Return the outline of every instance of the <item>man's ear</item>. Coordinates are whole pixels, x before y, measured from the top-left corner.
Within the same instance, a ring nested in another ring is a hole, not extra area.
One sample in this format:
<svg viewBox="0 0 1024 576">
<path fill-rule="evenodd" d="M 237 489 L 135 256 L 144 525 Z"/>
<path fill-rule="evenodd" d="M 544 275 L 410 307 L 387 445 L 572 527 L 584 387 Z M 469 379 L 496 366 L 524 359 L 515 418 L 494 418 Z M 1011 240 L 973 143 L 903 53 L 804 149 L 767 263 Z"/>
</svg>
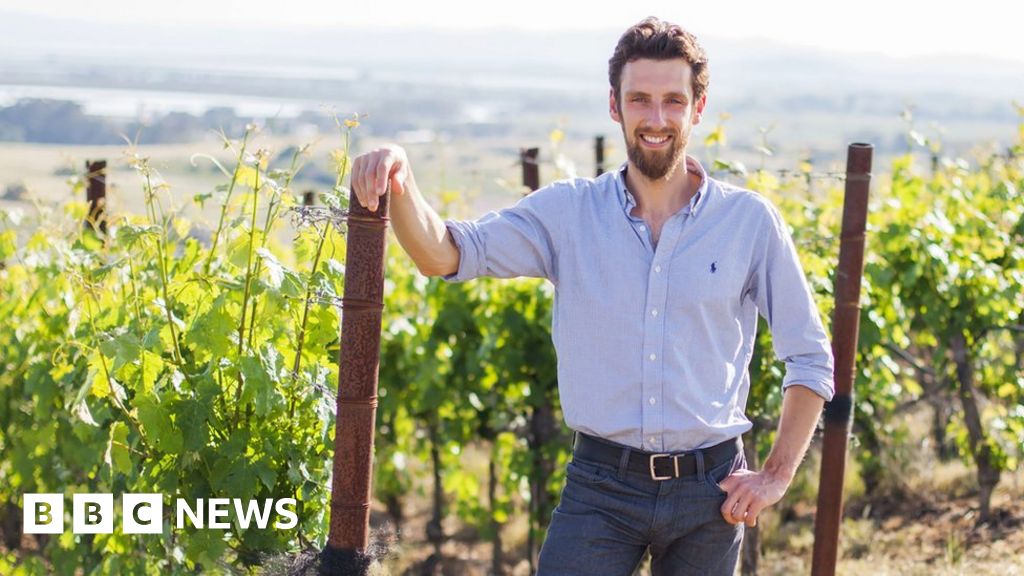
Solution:
<svg viewBox="0 0 1024 576">
<path fill-rule="evenodd" d="M 609 89 L 609 113 L 611 118 L 617 123 L 622 123 L 621 114 L 620 116 L 618 104 L 616 98 L 614 89 Z"/>
<path fill-rule="evenodd" d="M 696 103 L 694 110 L 692 124 L 694 125 L 699 124 L 702 119 L 703 113 L 706 105 L 707 97 L 706 91 Z"/>
</svg>

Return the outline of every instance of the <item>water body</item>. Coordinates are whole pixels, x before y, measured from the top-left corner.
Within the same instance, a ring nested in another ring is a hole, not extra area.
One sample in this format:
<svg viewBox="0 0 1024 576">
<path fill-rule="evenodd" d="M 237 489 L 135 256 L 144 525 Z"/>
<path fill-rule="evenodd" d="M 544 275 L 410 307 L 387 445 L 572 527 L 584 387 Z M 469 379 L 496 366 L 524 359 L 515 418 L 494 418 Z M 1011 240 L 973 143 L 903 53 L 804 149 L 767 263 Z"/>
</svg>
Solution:
<svg viewBox="0 0 1024 576">
<path fill-rule="evenodd" d="M 21 99 L 31 98 L 70 101 L 82 105 L 85 114 L 124 119 L 146 119 L 156 115 L 178 112 L 201 115 L 213 108 L 232 108 L 240 117 L 265 118 L 294 118 L 306 111 L 316 112 L 330 109 L 347 110 L 346 104 L 339 102 L 323 102 L 302 99 L 217 93 L 175 92 L 168 91 L 33 85 L 0 85 L 0 107 L 9 106 Z"/>
</svg>

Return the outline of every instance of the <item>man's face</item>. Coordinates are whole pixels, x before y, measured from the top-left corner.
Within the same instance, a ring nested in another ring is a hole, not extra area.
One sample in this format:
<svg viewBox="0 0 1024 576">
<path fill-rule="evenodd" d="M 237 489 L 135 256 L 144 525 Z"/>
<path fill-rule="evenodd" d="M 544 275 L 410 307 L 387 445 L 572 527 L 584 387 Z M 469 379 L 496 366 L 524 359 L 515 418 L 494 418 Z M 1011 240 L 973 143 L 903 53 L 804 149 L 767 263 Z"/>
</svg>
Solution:
<svg viewBox="0 0 1024 576">
<path fill-rule="evenodd" d="M 683 157 L 688 139 L 693 126 L 699 123 L 706 101 L 704 94 L 698 102 L 693 102 L 692 67 L 684 59 L 662 60 L 640 59 L 626 63 L 621 74 L 620 97 L 617 102 L 613 89 L 610 94 L 610 112 L 612 119 L 620 124 L 624 134 L 629 161 L 648 179 L 655 180 L 671 177 Z"/>
</svg>

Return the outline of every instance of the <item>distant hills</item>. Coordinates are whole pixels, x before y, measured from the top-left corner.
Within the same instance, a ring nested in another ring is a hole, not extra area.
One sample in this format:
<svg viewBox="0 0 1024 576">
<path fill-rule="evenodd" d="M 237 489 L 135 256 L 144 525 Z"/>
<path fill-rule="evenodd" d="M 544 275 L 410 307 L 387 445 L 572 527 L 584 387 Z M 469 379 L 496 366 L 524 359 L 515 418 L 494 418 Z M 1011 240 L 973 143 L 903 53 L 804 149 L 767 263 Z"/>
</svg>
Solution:
<svg viewBox="0 0 1024 576">
<path fill-rule="evenodd" d="M 5 84 L 106 87 L 124 89 L 204 91 L 344 103 L 392 119 L 382 132 L 476 123 L 474 130 L 498 130 L 495 124 L 567 117 L 572 128 L 590 132 L 606 126 L 607 59 L 621 30 L 539 32 L 505 29 L 468 30 L 329 29 L 196 27 L 107 24 L 24 15 L 0 10 L 0 88 Z M 738 137 L 751 141 L 757 134 L 756 126 L 776 125 L 778 139 L 798 138 L 812 146 L 819 140 L 869 136 L 892 141 L 901 108 L 913 103 L 920 122 L 938 122 L 949 129 L 951 142 L 1003 137 L 999 126 L 1012 126 L 1017 119 L 1009 101 L 1024 101 L 1024 53 L 1003 60 L 952 55 L 897 59 L 877 52 L 839 53 L 757 39 L 738 40 L 711 37 L 701 38 L 712 60 L 711 119 L 728 110 Z"/>
<path fill-rule="evenodd" d="M 33 16 L 0 10 L 0 47 L 5 55 L 98 58 L 117 64 L 143 61 L 214 64 L 211 60 L 227 60 L 276 67 L 290 63 L 353 64 L 365 65 L 403 63 L 421 70 L 424 64 L 431 71 L 483 70 L 542 75 L 558 71 L 582 79 L 596 77 L 602 83 L 608 57 L 621 30 L 571 31 L 559 33 L 503 29 L 459 30 L 249 28 L 162 26 L 111 24 Z M 711 57 L 714 75 L 729 93 L 736 85 L 769 84 L 794 88 L 809 87 L 838 90 L 875 88 L 884 91 L 936 89 L 958 93 L 985 95 L 993 92 L 1024 96 L 1024 50 L 1003 60 L 957 55 L 897 58 L 870 51 L 870 31 L 865 36 L 865 52 L 858 54 L 839 53 L 757 39 L 738 40 L 710 37 L 701 39 Z"/>
</svg>

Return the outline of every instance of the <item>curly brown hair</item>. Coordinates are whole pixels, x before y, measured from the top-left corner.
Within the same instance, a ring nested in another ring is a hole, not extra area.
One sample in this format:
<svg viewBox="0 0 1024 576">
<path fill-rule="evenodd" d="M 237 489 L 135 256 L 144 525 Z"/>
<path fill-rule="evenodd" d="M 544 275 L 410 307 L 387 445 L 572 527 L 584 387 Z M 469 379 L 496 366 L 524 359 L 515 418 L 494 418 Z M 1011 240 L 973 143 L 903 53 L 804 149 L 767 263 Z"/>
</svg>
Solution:
<svg viewBox="0 0 1024 576">
<path fill-rule="evenodd" d="M 692 85 L 694 100 L 698 100 L 706 92 L 709 82 L 708 60 L 706 53 L 695 36 L 678 25 L 667 22 L 651 16 L 632 26 L 621 36 L 609 61 L 609 80 L 617 102 L 620 96 L 621 78 L 622 70 L 626 63 L 639 59 L 667 60 L 681 58 L 691 65 L 693 73 Z"/>
</svg>

